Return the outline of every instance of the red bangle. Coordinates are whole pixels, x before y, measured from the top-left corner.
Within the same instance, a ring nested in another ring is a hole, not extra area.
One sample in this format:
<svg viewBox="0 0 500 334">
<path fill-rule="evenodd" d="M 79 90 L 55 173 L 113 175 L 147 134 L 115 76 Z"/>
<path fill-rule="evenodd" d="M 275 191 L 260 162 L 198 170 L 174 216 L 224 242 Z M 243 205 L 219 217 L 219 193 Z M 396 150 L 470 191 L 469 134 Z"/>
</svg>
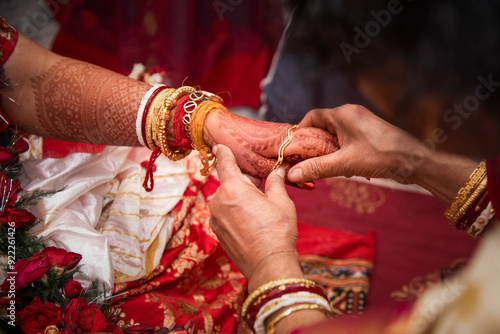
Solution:
<svg viewBox="0 0 500 334">
<path fill-rule="evenodd" d="M 272 300 L 280 297 L 287 294 L 298 292 L 307 292 L 312 293 L 318 295 L 328 301 L 328 297 L 326 295 L 324 291 L 320 286 L 316 286 L 306 287 L 301 283 L 289 283 L 291 284 L 286 284 L 286 288 L 284 289 L 280 286 L 274 288 L 268 291 L 263 294 L 250 306 L 247 317 L 248 321 L 247 322 L 253 329 L 256 319 L 256 317 L 260 309 L 267 303 Z"/>
<path fill-rule="evenodd" d="M 184 108 L 184 104 L 189 100 L 189 94 L 179 99 L 177 104 L 173 120 L 173 128 L 175 136 L 176 142 L 168 142 L 168 145 L 173 148 L 178 148 L 188 150 L 193 150 L 190 139 L 188 137 L 182 120 L 185 113 Z"/>
<path fill-rule="evenodd" d="M 458 223 L 456 227 L 458 231 L 464 231 L 471 226 L 481 213 L 486 207 L 490 201 L 487 188 L 486 190 L 479 200 L 475 203 L 474 207 L 470 209 L 467 213 Z"/>
</svg>

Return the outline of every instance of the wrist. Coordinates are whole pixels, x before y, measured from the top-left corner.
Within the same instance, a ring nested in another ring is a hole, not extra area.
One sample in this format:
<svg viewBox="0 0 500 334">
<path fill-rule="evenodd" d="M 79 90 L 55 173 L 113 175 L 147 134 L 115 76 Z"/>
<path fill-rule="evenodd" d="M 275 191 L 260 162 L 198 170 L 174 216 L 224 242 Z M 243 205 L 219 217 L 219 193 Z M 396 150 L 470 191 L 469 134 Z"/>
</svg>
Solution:
<svg viewBox="0 0 500 334">
<path fill-rule="evenodd" d="M 294 251 L 289 253 L 281 253 L 269 256 L 262 260 L 256 268 L 252 272 L 251 276 L 247 277 L 248 285 L 248 293 L 251 293 L 260 286 L 274 280 L 289 278 L 303 278 L 303 274 L 299 264 L 298 252 Z"/>
<path fill-rule="evenodd" d="M 214 146 L 219 142 L 216 140 L 220 127 L 221 123 L 220 118 L 225 111 L 221 109 L 215 109 L 208 114 L 205 119 L 204 123 L 203 134 L 203 138 L 206 144 L 210 147 Z"/>
</svg>

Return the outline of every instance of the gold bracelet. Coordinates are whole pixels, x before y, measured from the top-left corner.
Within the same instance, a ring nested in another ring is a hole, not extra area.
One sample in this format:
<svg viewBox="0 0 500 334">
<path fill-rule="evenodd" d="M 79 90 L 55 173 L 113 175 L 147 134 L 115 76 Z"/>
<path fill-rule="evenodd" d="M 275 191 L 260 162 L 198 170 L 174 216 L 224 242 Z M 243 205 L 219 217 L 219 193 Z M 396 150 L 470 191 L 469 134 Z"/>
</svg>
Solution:
<svg viewBox="0 0 500 334">
<path fill-rule="evenodd" d="M 295 312 L 305 310 L 317 310 L 322 312 L 327 315 L 331 314 L 331 311 L 326 309 L 320 305 L 316 304 L 298 304 L 291 306 L 278 314 L 276 317 L 271 320 L 267 326 L 266 330 L 266 334 L 275 334 L 275 327 L 278 322 L 284 318 Z"/>
<path fill-rule="evenodd" d="M 450 221 L 450 226 L 457 227 L 458 224 L 476 204 L 481 197 L 487 189 L 487 177 L 484 177 L 481 182 L 467 199 L 463 205 L 458 211 L 455 215 Z"/>
<path fill-rule="evenodd" d="M 156 147 L 157 136 L 158 120 L 158 114 L 160 110 L 164 100 L 176 90 L 173 89 L 165 89 L 156 96 L 153 100 L 147 112 L 147 115 L 145 127 L 146 142 L 149 148 L 153 151 Z"/>
<path fill-rule="evenodd" d="M 204 140 L 204 122 L 209 113 L 216 109 L 228 110 L 224 106 L 217 102 L 210 100 L 205 100 L 200 103 L 191 117 L 189 127 L 190 138 L 195 149 L 198 150 L 198 155 L 203 166 L 200 172 L 202 176 L 208 176 L 209 170 L 215 163 L 215 156 Z M 213 164 L 209 164 L 211 160 Z"/>
<path fill-rule="evenodd" d="M 278 157 L 277 161 L 272 170 L 274 171 L 275 170 L 279 168 L 283 162 L 284 156 L 284 151 L 287 146 L 292 142 L 293 136 L 293 132 L 300 126 L 296 125 L 295 125 L 288 129 L 288 134 L 287 139 L 283 142 L 279 148 L 278 153 Z"/>
<path fill-rule="evenodd" d="M 158 122 L 157 139 L 156 143 L 160 148 L 163 154 L 168 158 L 172 160 L 174 159 L 174 156 L 168 145 L 167 134 L 166 130 L 170 119 L 170 111 L 175 107 L 178 100 L 181 97 L 195 91 L 194 87 L 184 86 L 179 88 L 171 95 L 164 100 L 163 106 L 159 113 Z"/>
<path fill-rule="evenodd" d="M 486 174 L 486 164 L 483 160 L 473 172 L 470 177 L 467 183 L 460 190 L 448 209 L 445 211 L 444 215 L 452 222 L 456 220 L 455 216 L 456 217 L 459 213 L 461 207 L 463 207 L 467 200 L 484 178 Z"/>
<path fill-rule="evenodd" d="M 250 307 L 255 301 L 258 297 L 267 291 L 272 289 L 276 287 L 280 287 L 280 289 L 286 289 L 286 284 L 291 284 L 302 283 L 304 287 L 314 287 L 318 285 L 315 282 L 308 279 L 302 278 L 289 278 L 287 279 L 282 279 L 269 282 L 259 287 L 248 296 L 245 300 L 242 306 L 241 313 L 241 317 L 245 323 L 248 323 L 249 317 L 248 312 Z"/>
</svg>

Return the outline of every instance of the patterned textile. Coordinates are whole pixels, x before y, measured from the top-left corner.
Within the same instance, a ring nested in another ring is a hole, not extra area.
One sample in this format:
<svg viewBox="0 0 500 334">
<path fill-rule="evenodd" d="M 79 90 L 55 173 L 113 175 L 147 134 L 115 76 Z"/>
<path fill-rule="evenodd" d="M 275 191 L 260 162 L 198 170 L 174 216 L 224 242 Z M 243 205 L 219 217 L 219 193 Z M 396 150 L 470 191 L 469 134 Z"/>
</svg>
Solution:
<svg viewBox="0 0 500 334">
<path fill-rule="evenodd" d="M 209 225 L 210 214 L 208 210 L 207 203 L 214 194 L 219 184 L 213 173 L 207 178 L 201 177 L 198 171 L 200 166 L 199 162 L 187 160 L 186 165 L 191 181 L 182 199 L 175 208 L 174 234 L 168 244 L 158 267 L 150 276 L 142 280 L 115 285 L 115 305 L 121 307 L 123 314 L 122 324 L 145 324 L 169 327 L 174 322 L 182 325 L 191 320 L 197 325 L 198 333 L 232 333 L 238 322 L 238 311 L 243 301 L 246 288 L 246 281 L 236 268 L 218 242 Z"/>
<path fill-rule="evenodd" d="M 209 226 L 209 213 L 207 204 L 220 184 L 213 173 L 207 178 L 203 178 L 198 174 L 199 165 L 198 161 L 187 160 L 186 165 L 191 181 L 181 201 L 175 208 L 175 231 L 166 249 L 159 266 L 150 276 L 142 280 L 115 285 L 115 305 L 121 307 L 124 313 L 121 324 L 146 324 L 162 326 L 168 326 L 175 321 L 179 324 L 183 324 L 190 320 L 196 323 L 200 333 L 233 333 L 238 327 L 238 314 L 246 293 L 246 282 L 215 238 Z M 374 253 L 375 238 L 373 233 L 358 235 L 299 223 L 299 238 L 297 246 L 306 275 L 320 283 L 328 292 L 337 314 L 362 311 L 362 300 L 368 291 Z M 350 302 L 351 297 L 357 301 Z"/>
<path fill-rule="evenodd" d="M 0 67 L 8 60 L 14 49 L 16 45 L 18 38 L 18 32 L 2 18 L 0 16 Z"/>
<path fill-rule="evenodd" d="M 362 313 L 368 293 L 371 274 L 373 269 L 373 262 L 362 258 L 355 259 L 337 260 L 314 255 L 305 255 L 300 258 L 301 267 L 306 277 L 319 283 L 325 290 L 329 299 L 330 305 L 334 313 L 338 315 L 343 314 Z"/>
</svg>

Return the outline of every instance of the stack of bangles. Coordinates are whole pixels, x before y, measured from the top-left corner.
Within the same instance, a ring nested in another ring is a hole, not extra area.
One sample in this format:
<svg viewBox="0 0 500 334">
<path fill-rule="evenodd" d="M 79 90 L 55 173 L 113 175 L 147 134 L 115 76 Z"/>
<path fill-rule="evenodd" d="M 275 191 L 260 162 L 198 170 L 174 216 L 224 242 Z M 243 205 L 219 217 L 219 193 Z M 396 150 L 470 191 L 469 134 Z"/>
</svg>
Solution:
<svg viewBox="0 0 500 334">
<path fill-rule="evenodd" d="M 146 191 L 151 191 L 154 185 L 154 181 L 152 176 L 154 163 L 158 156 L 163 154 L 169 159 L 175 161 L 182 159 L 191 153 L 193 149 L 198 150 L 198 154 L 203 166 L 200 174 L 207 176 L 210 168 L 215 161 L 215 156 L 204 140 L 203 133 L 204 120 L 213 109 L 225 109 L 222 98 L 214 94 L 186 86 L 174 89 L 164 85 L 155 85 L 146 92 L 142 99 L 138 110 L 136 122 L 136 131 L 138 139 L 141 144 L 150 148 L 153 152 L 147 167 L 146 178 L 143 185 Z M 167 129 L 171 119 L 175 136 L 175 142 L 168 142 L 167 137 Z"/>
<path fill-rule="evenodd" d="M 248 296 L 243 304 L 241 312 L 241 318 L 247 326 L 258 334 L 274 334 L 277 323 L 286 317 L 295 312 L 303 310 L 317 310 L 322 312 L 329 316 L 333 315 L 326 295 L 322 288 L 312 281 L 307 279 L 299 278 L 293 278 L 273 281 L 261 286 Z"/>
<path fill-rule="evenodd" d="M 461 231 L 467 230 L 468 234 L 475 238 L 482 233 L 485 228 L 494 217 L 495 213 L 488 195 L 486 169 L 486 164 L 483 160 L 472 174 L 465 186 L 461 188 L 458 194 L 448 209 L 446 210 L 445 215 L 450 221 L 450 225 Z"/>
</svg>

